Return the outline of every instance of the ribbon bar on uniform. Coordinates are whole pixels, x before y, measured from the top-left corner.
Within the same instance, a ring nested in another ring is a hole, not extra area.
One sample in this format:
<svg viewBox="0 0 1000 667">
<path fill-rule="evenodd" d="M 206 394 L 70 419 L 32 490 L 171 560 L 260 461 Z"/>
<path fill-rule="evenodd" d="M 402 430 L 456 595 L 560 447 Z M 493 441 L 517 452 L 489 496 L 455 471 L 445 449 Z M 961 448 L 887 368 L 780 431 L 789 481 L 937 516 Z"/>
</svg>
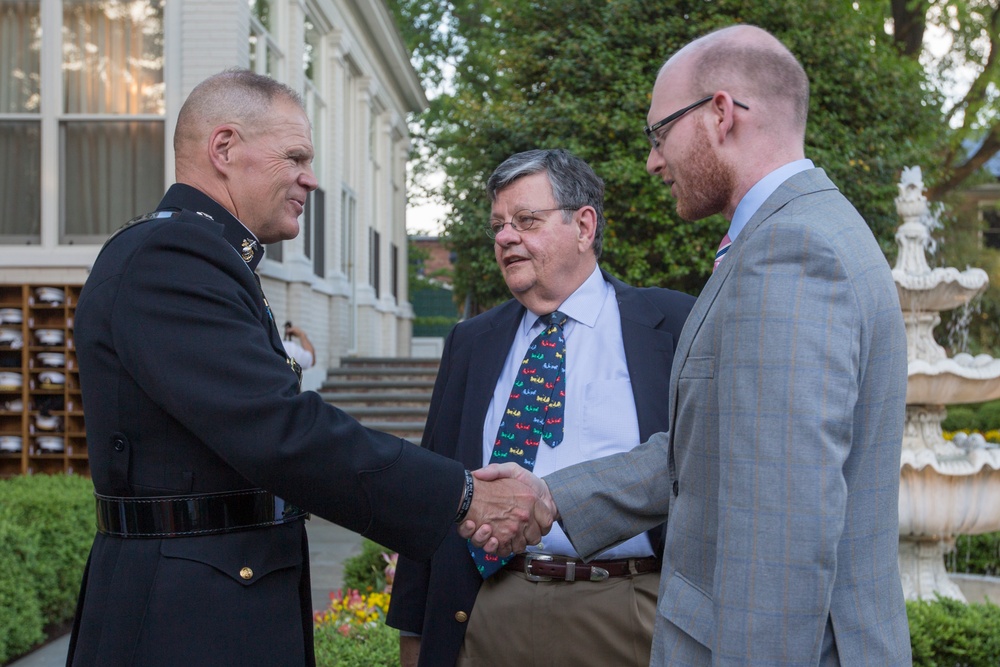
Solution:
<svg viewBox="0 0 1000 667">
<path fill-rule="evenodd" d="M 278 525 L 307 517 L 307 513 L 266 491 L 259 489 L 249 489 L 243 491 L 175 496 L 149 497 L 110 497 L 95 493 L 98 532 L 111 536 L 133 538 L 154 538 L 187 537 L 222 533 Z"/>
</svg>

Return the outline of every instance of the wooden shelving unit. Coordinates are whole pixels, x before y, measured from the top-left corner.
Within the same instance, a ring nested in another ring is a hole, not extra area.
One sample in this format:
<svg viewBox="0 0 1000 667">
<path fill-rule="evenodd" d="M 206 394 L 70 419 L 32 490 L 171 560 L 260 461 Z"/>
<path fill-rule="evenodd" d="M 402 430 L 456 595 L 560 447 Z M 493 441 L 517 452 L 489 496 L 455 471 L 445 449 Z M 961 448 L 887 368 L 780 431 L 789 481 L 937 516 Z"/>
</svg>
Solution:
<svg viewBox="0 0 1000 667">
<path fill-rule="evenodd" d="M 0 436 L 18 436 L 22 439 L 20 452 L 0 451 L 0 478 L 14 475 L 63 472 L 90 476 L 78 366 L 73 341 L 73 324 L 75 308 L 82 285 L 45 284 L 0 284 L 0 309 L 20 309 L 21 323 L 0 322 L 0 329 L 21 329 L 21 347 L 0 343 L 0 372 L 21 373 L 20 387 L 10 384 L 0 386 Z M 63 290 L 63 303 L 51 303 L 40 299 L 38 289 L 45 287 Z M 62 439 L 62 452 L 40 447 L 40 439 L 46 437 Z M 53 366 L 50 358 L 43 363 L 45 353 L 60 353 L 64 355 L 63 365 Z M 63 375 L 64 383 L 53 382 L 47 371 Z M 46 417 L 57 422 L 46 424 Z"/>
</svg>

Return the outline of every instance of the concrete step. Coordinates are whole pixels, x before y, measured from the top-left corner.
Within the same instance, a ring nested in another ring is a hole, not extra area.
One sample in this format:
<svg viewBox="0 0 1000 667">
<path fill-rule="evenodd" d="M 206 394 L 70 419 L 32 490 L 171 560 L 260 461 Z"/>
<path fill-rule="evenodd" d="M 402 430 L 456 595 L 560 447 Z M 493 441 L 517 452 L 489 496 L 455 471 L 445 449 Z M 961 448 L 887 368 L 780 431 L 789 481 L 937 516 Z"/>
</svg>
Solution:
<svg viewBox="0 0 1000 667">
<path fill-rule="evenodd" d="M 433 388 L 439 366 L 439 359 L 408 358 L 354 357 L 341 359 L 341 367 L 330 370 L 319 391 L 324 400 L 336 406 L 352 416 L 366 427 L 393 434 L 419 444 L 424 430 Z"/>
<path fill-rule="evenodd" d="M 373 391 L 351 392 L 335 390 L 319 391 L 324 400 L 345 409 L 345 406 L 366 406 L 427 407 L 431 401 L 432 391 L 419 392 L 413 391 L 381 392 Z"/>
<path fill-rule="evenodd" d="M 379 368 L 397 368 L 401 367 L 412 368 L 432 368 L 436 370 L 438 368 L 440 360 L 435 358 L 413 357 L 395 357 L 391 358 L 381 357 L 345 357 L 341 359 L 341 367 L 360 368 L 368 367 Z"/>
<path fill-rule="evenodd" d="M 368 421 L 392 422 L 391 423 L 426 421 L 428 406 L 406 407 L 382 406 L 346 406 L 338 405 L 334 400 L 334 405 L 366 425 Z"/>
<path fill-rule="evenodd" d="M 408 366 L 390 367 L 376 367 L 352 367 L 331 369 L 327 375 L 327 381 L 345 380 L 358 381 L 385 381 L 389 382 L 418 380 L 423 381 L 429 381 L 433 384 L 438 372 L 437 367 L 412 367 Z"/>
<path fill-rule="evenodd" d="M 319 392 L 356 393 L 370 392 L 377 393 L 398 393 L 405 394 L 417 392 L 425 392 L 429 394 L 433 389 L 434 381 L 426 379 L 416 380 L 398 379 L 390 380 L 374 380 L 370 379 L 360 380 L 328 379 L 320 387 Z"/>
</svg>

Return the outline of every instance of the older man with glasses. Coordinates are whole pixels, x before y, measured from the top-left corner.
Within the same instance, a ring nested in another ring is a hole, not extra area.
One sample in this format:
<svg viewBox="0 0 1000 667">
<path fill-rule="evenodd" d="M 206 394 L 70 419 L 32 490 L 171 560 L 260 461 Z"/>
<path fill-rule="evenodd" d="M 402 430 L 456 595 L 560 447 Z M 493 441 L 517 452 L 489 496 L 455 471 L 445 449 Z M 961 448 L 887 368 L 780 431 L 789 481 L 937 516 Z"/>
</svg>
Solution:
<svg viewBox="0 0 1000 667">
<path fill-rule="evenodd" d="M 486 184 L 493 210 L 484 231 L 493 242 L 497 263 L 514 299 L 455 327 L 447 339 L 422 446 L 477 468 L 492 461 L 511 461 L 542 474 L 613 452 L 626 451 L 667 426 L 667 399 L 662 390 L 669 375 L 674 345 L 694 298 L 668 289 L 630 287 L 599 269 L 604 227 L 603 183 L 586 163 L 563 150 L 536 150 L 514 155 L 498 167 Z M 584 562 L 557 525 L 539 544 L 511 559 L 498 559 L 473 548 L 455 532 L 449 536 L 429 563 L 399 560 L 388 623 L 400 629 L 403 665 L 480 665 L 501 666 L 605 665 L 646 667 L 649 659 L 662 549 L 662 526 L 656 526 Z"/>
</svg>

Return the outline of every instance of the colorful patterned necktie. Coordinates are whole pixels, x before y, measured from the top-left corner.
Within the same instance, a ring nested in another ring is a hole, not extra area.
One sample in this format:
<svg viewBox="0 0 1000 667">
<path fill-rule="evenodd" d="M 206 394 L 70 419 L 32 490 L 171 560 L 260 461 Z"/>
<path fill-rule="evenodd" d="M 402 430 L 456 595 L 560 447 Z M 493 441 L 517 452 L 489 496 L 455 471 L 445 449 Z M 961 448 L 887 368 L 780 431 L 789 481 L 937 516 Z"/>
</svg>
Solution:
<svg viewBox="0 0 1000 667">
<path fill-rule="evenodd" d="M 727 231 L 723 238 L 716 253 L 713 268 L 713 272 L 717 269 L 723 258 L 728 251 L 731 244 L 731 240 Z"/>
<path fill-rule="evenodd" d="M 543 438 L 549 446 L 554 447 L 561 443 L 564 434 L 565 370 L 566 353 L 563 329 L 567 316 L 558 310 L 540 319 L 546 323 L 545 329 L 532 341 L 517 373 L 497 435 L 490 463 L 514 462 L 531 471 L 534 467 L 538 445 Z M 513 555 L 503 558 L 473 546 L 470 541 L 469 549 L 482 577 L 487 579 L 506 564 Z"/>
</svg>

